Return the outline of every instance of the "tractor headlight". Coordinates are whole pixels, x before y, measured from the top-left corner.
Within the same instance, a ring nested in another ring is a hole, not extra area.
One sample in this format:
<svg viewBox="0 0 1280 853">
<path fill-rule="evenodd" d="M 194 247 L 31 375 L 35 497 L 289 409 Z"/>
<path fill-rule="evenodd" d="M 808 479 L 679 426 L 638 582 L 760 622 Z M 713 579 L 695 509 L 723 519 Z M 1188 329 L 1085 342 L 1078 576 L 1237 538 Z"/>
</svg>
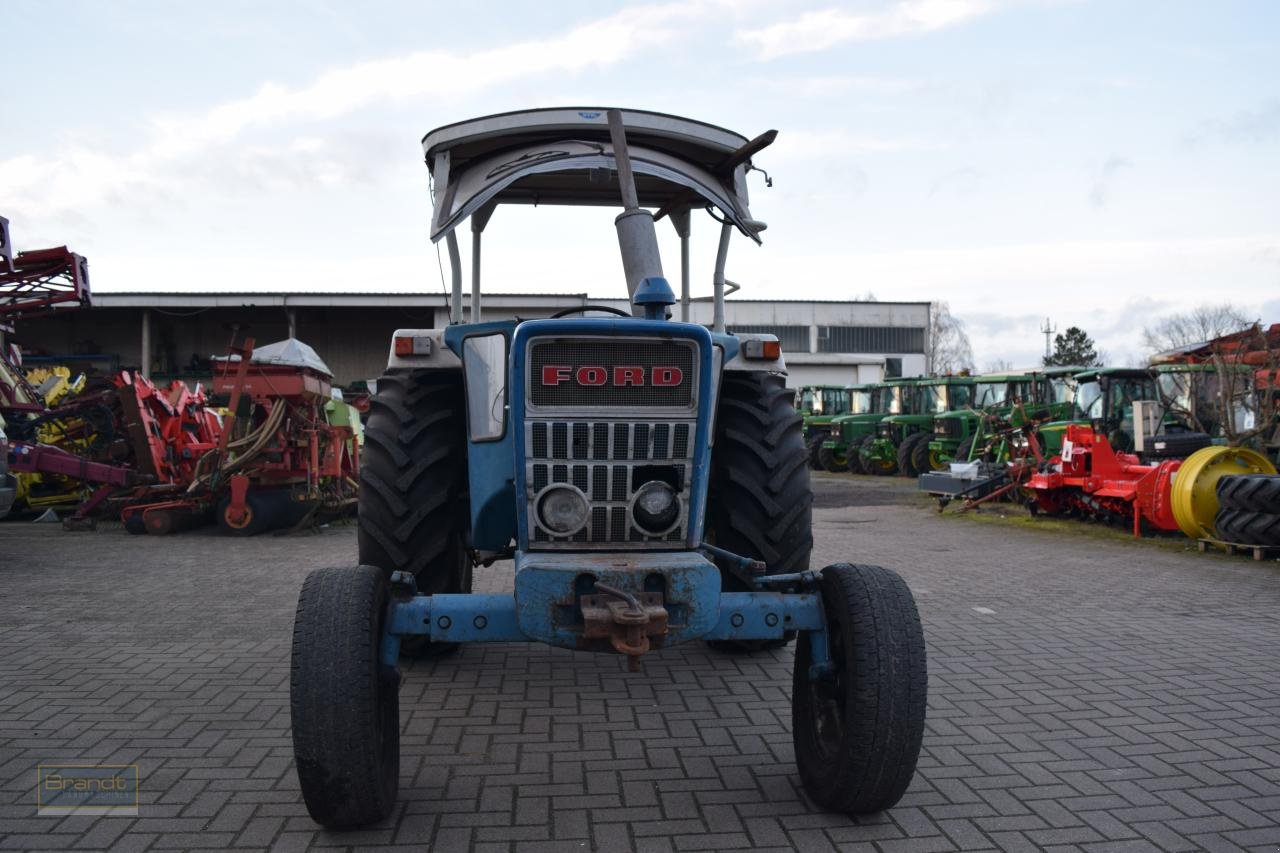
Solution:
<svg viewBox="0 0 1280 853">
<path fill-rule="evenodd" d="M 554 535 L 563 536 L 571 535 L 582 529 L 587 523 L 589 510 L 587 501 L 583 494 L 575 488 L 565 485 L 553 485 L 544 490 L 537 501 L 537 511 L 539 520 L 546 529 Z"/>
<path fill-rule="evenodd" d="M 654 480 L 645 483 L 638 489 L 634 498 L 632 510 L 635 521 L 638 526 L 652 534 L 661 534 L 671 529 L 678 520 L 680 509 L 679 497 L 670 485 L 660 480 Z"/>
</svg>

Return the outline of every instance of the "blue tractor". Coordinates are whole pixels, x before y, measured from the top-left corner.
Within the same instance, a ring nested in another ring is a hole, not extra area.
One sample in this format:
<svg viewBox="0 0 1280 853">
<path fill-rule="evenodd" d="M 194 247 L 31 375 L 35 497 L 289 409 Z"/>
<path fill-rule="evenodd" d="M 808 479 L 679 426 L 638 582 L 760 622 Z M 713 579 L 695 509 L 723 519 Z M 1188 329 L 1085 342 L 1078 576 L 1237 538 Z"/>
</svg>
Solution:
<svg viewBox="0 0 1280 853">
<path fill-rule="evenodd" d="M 927 679 L 923 632 L 913 597 L 900 576 L 880 567 L 842 563 L 811 571 L 811 493 L 806 450 L 776 337 L 725 333 L 724 272 L 730 237 L 736 231 L 757 243 L 765 225 L 750 216 L 746 183 L 754 155 L 774 141 L 774 130 L 752 139 L 709 124 L 654 112 L 573 108 L 499 114 L 438 128 L 423 139 L 435 202 L 431 238 L 446 241 L 452 272 L 451 323 L 444 329 L 397 329 L 366 426 L 359 510 L 359 566 L 314 570 L 301 588 L 293 634 L 291 708 L 297 773 L 307 808 L 317 823 L 334 828 L 358 827 L 387 817 L 398 794 L 400 656 L 440 654 L 466 643 L 528 641 L 624 656 L 634 671 L 645 653 L 699 638 L 734 654 L 796 642 L 792 706 L 795 755 L 804 789 L 822 807 L 851 814 L 881 811 L 899 801 L 914 773 L 923 734 Z M 622 205 L 615 222 L 629 294 L 629 309 L 582 304 L 547 319 L 482 321 L 479 278 L 480 236 L 498 204 Z M 689 321 L 689 238 L 691 213 L 705 209 L 718 223 L 712 329 Z M 671 219 L 682 246 L 680 300 L 663 277 L 654 220 Z M 513 592 L 473 593 L 472 567 L 508 559 L 514 562 Z M 457 226 L 470 219 L 473 242 L 470 316 L 465 319 Z"/>
</svg>

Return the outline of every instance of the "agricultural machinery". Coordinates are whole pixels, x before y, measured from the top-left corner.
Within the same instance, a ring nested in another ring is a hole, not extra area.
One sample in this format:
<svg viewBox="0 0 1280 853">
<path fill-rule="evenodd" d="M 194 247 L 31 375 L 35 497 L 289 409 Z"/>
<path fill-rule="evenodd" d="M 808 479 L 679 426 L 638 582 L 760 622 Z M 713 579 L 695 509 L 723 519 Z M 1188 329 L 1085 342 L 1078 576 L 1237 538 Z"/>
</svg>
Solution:
<svg viewBox="0 0 1280 853">
<path fill-rule="evenodd" d="M 823 459 L 827 460 L 823 467 L 832 472 L 847 471 L 857 474 L 867 473 L 862 466 L 858 449 L 863 442 L 874 438 L 876 425 L 891 413 L 894 406 L 901 406 L 901 388 L 913 381 L 898 378 L 867 386 L 869 393 L 868 405 L 865 411 L 843 415 L 833 419 L 830 425 L 830 433 L 822 445 Z"/>
<path fill-rule="evenodd" d="M 226 534 L 246 536 L 296 525 L 321 508 L 334 513 L 355 502 L 359 456 L 359 420 L 350 416 L 347 407 L 331 399 L 331 372 L 309 346 L 293 338 L 256 348 L 250 337 L 228 357 L 214 359 L 213 393 L 229 400 L 225 419 L 208 410 L 201 388 L 191 391 L 176 380 L 166 398 L 158 398 L 135 379 L 141 404 L 125 407 L 131 417 L 129 424 L 143 471 L 154 471 L 158 479 L 180 487 L 150 502 L 133 502 L 120 515 L 129 532 L 162 534 L 205 523 L 211 516 Z"/>
<path fill-rule="evenodd" d="M 1022 485 L 1032 511 L 1054 516 L 1070 515 L 1120 524 L 1130 524 L 1136 537 L 1146 528 L 1168 532 L 1181 531 L 1193 539 L 1214 538 L 1219 509 L 1218 484 L 1223 477 L 1247 474 L 1275 474 L 1275 469 L 1265 457 L 1251 449 L 1220 446 L 1203 447 L 1186 457 L 1145 460 L 1132 453 L 1114 450 L 1106 435 L 1083 424 L 1066 426 L 1060 457 L 1029 476 Z"/>
<path fill-rule="evenodd" d="M 830 418 L 827 428 L 829 434 L 824 438 L 821 429 L 816 428 L 810 440 L 810 447 L 818 447 L 817 469 L 833 472 L 840 472 L 846 470 L 848 466 L 846 447 L 842 442 L 830 440 L 832 435 L 838 435 L 842 432 L 839 424 L 850 419 L 860 419 L 878 411 L 885 396 L 883 392 L 883 384 L 854 385 L 850 389 L 850 405 L 847 413 Z"/>
<path fill-rule="evenodd" d="M 854 392 L 855 386 L 814 385 L 801 388 L 797 395 L 799 411 L 803 419 L 802 435 L 809 454 L 809 464 L 812 469 L 825 468 L 821 460 L 821 449 L 833 419 L 851 412 L 856 396 Z"/>
<path fill-rule="evenodd" d="M 751 217 L 746 189 L 753 156 L 773 141 L 774 131 L 751 139 L 698 121 L 642 111 L 547 109 L 497 115 L 438 128 L 423 139 L 435 193 L 431 238 L 446 241 L 452 269 L 451 322 L 445 329 L 398 329 L 367 420 L 359 511 L 359 567 L 316 570 L 303 582 L 294 627 L 290 704 L 297 772 L 308 811 L 322 825 L 349 828 L 385 818 L 393 808 L 398 781 L 400 655 L 448 652 L 460 643 L 529 641 L 623 656 L 633 671 L 647 652 L 702 638 L 730 653 L 796 641 L 792 704 L 795 755 L 803 788 L 821 806 L 852 814 L 892 807 L 913 776 L 923 731 L 926 682 L 924 637 L 911 592 L 897 573 L 843 562 L 811 571 L 810 489 L 806 449 L 776 337 L 724 333 L 724 270 L 733 231 L 757 242 L 765 225 Z M 483 322 L 478 267 L 480 236 L 498 205 L 517 203 L 618 206 L 615 223 L 632 311 L 580 306 L 545 320 Z M 654 219 L 670 218 L 688 256 L 691 213 L 706 209 L 718 223 L 713 329 L 688 322 L 690 277 L 682 270 L 678 320 L 668 318 L 677 299 L 662 272 Z M 472 567 L 514 559 L 513 592 L 472 593 Z M 470 322 L 463 323 L 463 291 L 457 230 L 469 217 L 473 239 Z"/>
<path fill-rule="evenodd" d="M 896 472 L 909 477 L 944 467 L 946 463 L 929 445 L 934 434 L 933 421 L 936 416 L 949 411 L 965 411 L 971 407 L 975 385 L 973 378 L 946 376 L 933 378 L 922 378 L 903 388 L 904 402 L 902 413 L 892 414 L 878 423 L 874 437 L 859 446 L 860 465 L 869 472 L 887 474 Z M 905 395 L 910 395 L 910 404 L 905 403 Z"/>
</svg>

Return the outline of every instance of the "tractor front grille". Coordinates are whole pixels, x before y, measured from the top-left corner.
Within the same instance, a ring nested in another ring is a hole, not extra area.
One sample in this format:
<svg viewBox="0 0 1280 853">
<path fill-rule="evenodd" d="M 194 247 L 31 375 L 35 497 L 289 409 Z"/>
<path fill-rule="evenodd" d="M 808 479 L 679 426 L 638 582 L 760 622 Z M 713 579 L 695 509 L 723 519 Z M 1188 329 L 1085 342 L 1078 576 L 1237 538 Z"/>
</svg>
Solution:
<svg viewBox="0 0 1280 853">
<path fill-rule="evenodd" d="M 531 547 L 541 549 L 598 547 L 623 548 L 684 547 L 688 532 L 688 516 L 696 422 L 693 418 L 647 421 L 530 419 L 525 423 L 525 454 L 526 508 Z M 556 537 L 539 525 L 536 498 L 548 485 L 559 483 L 571 484 L 584 494 L 590 506 L 588 523 L 582 530 L 568 537 Z M 655 537 L 633 523 L 630 504 L 635 491 L 650 479 L 662 479 L 672 484 L 680 497 L 680 515 L 673 529 Z"/>
<path fill-rule="evenodd" d="M 962 425 L 959 419 L 955 418 L 942 418 L 934 421 L 934 430 L 935 434 L 941 437 L 952 439 L 960 439 L 962 436 Z"/>
</svg>

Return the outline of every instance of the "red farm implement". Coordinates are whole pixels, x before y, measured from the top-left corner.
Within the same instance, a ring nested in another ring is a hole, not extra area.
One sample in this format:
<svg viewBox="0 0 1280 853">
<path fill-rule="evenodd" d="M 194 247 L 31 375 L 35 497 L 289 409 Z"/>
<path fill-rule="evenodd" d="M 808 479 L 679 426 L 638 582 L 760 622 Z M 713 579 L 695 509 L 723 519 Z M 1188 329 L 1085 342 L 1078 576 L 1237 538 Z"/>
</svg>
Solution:
<svg viewBox="0 0 1280 853">
<path fill-rule="evenodd" d="M 1069 425 L 1066 430 L 1061 456 L 1054 459 L 1047 469 L 1034 472 L 1024 486 L 1035 493 L 1031 508 L 1051 516 L 1075 515 L 1115 523 L 1132 523 L 1134 535 L 1140 535 L 1144 524 L 1160 531 L 1177 531 L 1179 527 L 1172 506 L 1171 482 L 1184 460 L 1168 459 L 1152 464 L 1143 463 L 1136 455 L 1114 450 L 1105 436 L 1084 425 Z"/>
<path fill-rule="evenodd" d="M 318 510 L 334 512 L 355 504 L 359 453 L 354 427 L 329 423 L 326 408 L 331 399 L 330 372 L 310 348 L 292 339 L 254 351 L 252 339 L 242 348 L 233 348 L 231 358 L 216 360 L 213 393 L 229 397 L 228 413 L 213 441 L 197 441 L 200 452 L 189 458 L 174 447 L 163 427 L 148 428 L 147 436 L 161 435 L 168 454 L 162 462 L 182 467 L 185 476 L 183 493 L 168 500 L 125 508 L 122 517 L 130 531 L 164 533 L 202 522 L 212 514 L 223 531 L 242 536 L 298 524 Z"/>
</svg>

